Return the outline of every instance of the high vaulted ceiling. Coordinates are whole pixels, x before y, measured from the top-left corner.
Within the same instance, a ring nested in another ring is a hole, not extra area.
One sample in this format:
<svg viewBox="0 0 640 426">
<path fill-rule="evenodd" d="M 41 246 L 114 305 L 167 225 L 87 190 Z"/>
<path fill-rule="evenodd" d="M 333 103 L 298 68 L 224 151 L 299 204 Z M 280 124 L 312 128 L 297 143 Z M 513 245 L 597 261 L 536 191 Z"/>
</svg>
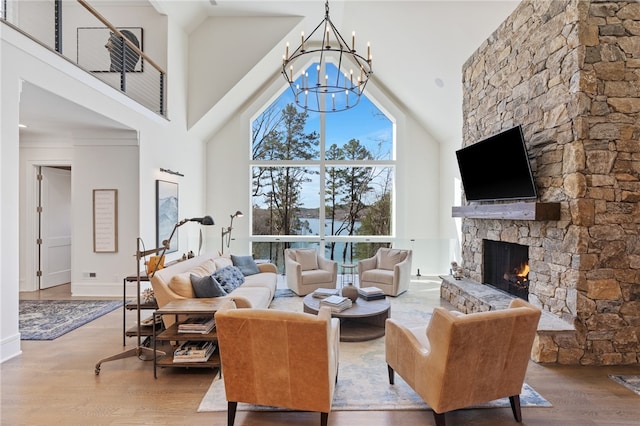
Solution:
<svg viewBox="0 0 640 426">
<path fill-rule="evenodd" d="M 460 145 L 462 122 L 462 66 L 467 59 L 493 32 L 517 6 L 518 1 L 446 0 L 442 1 L 424 0 L 337 0 L 329 2 L 331 19 L 343 36 L 349 36 L 354 29 L 358 38 L 371 43 L 374 67 L 373 84 L 377 84 L 416 118 L 434 138 L 442 143 Z M 323 20 L 325 9 L 324 0 L 287 0 L 281 1 L 255 0 L 121 0 L 122 4 L 141 3 L 152 4 L 157 11 L 166 15 L 190 34 L 208 17 L 243 16 L 287 16 L 304 17 L 293 33 L 299 34 L 299 27 L 309 33 Z M 39 117 L 42 122 L 75 125 L 68 120 L 76 114 L 66 114 L 63 108 L 51 108 L 47 117 Z M 43 110 L 27 99 L 21 101 L 21 118 L 34 114 L 41 114 Z M 257 92 L 265 81 L 252 81 Z M 104 120 L 96 116 L 95 126 L 104 126 Z M 280 57 L 262 59 L 278 64 Z M 237 99 L 236 107 L 240 107 L 247 99 Z M 79 124 L 85 125 L 92 121 L 85 117 Z M 273 76 L 265 74 L 265 80 Z M 272 72 L 277 72 L 277 64 Z"/>
<path fill-rule="evenodd" d="M 331 20 L 345 38 L 355 30 L 361 42 L 370 41 L 374 66 L 373 83 L 384 89 L 413 115 L 435 139 L 441 142 L 460 145 L 462 124 L 462 66 L 469 57 L 497 28 L 516 7 L 519 1 L 443 0 L 337 0 L 329 2 Z M 282 41 L 282 54 L 286 40 L 296 47 L 299 40 L 299 27 L 309 34 L 323 19 L 325 11 L 325 0 L 287 0 L 283 1 L 255 0 L 203 0 L 178 2 L 158 0 L 150 0 L 156 8 L 178 22 L 190 33 L 207 17 L 242 16 L 295 16 L 304 17 L 290 38 Z M 278 68 L 280 56 L 273 57 L 274 73 Z M 255 81 L 256 90 L 265 82 Z M 246 100 L 238 99 L 238 107 Z"/>
</svg>

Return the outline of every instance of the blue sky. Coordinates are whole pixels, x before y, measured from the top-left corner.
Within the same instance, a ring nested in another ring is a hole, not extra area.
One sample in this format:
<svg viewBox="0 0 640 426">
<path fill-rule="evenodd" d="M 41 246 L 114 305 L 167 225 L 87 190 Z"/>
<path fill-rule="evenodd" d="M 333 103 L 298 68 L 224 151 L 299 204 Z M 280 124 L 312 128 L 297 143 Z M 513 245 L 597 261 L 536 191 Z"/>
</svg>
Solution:
<svg viewBox="0 0 640 426">
<path fill-rule="evenodd" d="M 357 105 L 345 111 L 325 113 L 326 117 L 326 148 L 334 143 L 340 147 L 352 139 L 358 139 L 377 159 L 390 160 L 393 153 L 392 147 L 393 127 L 392 121 L 387 117 L 366 97 L 366 89 Z M 318 207 L 320 200 L 318 194 L 318 175 L 313 175 L 313 182 L 305 185 L 302 189 L 303 204 L 307 207 Z M 321 113 L 309 112 L 306 127 L 306 132 L 320 131 L 320 119 Z M 294 95 L 288 87 L 275 102 L 283 108 L 289 103 L 293 103 Z M 309 80 L 316 81 L 315 64 L 310 67 Z M 379 147 L 379 141 L 385 142 Z"/>
<path fill-rule="evenodd" d="M 326 143 L 327 147 L 335 142 L 339 147 L 353 138 L 357 139 L 375 155 L 379 153 L 378 140 L 385 140 L 389 143 L 382 149 L 388 155 L 383 158 L 389 159 L 392 154 L 391 148 L 393 129 L 391 120 L 383 115 L 381 111 L 367 98 L 365 89 L 364 94 L 356 106 L 341 112 L 332 112 L 326 113 L 327 126 Z M 309 117 L 307 121 L 307 131 L 318 130 L 320 113 L 314 112 L 309 112 Z M 287 88 L 275 102 L 283 106 L 294 101 L 294 94 Z M 317 80 L 316 64 L 312 64 L 308 69 L 308 79 L 312 82 Z M 328 72 L 337 72 L 337 68 L 331 63 L 326 65 Z M 297 82 L 301 82 L 299 77 Z"/>
</svg>

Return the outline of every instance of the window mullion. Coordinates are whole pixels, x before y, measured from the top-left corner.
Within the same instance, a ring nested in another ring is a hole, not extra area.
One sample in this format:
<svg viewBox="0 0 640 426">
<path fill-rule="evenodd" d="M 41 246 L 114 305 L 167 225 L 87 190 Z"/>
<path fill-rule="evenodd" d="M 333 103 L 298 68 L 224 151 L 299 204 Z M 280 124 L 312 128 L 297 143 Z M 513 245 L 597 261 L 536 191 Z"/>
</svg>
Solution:
<svg viewBox="0 0 640 426">
<path fill-rule="evenodd" d="M 326 181 L 325 177 L 326 163 L 326 114 L 320 114 L 320 157 L 319 174 L 320 172 L 319 181 L 319 195 L 320 199 L 319 208 L 319 227 L 318 232 L 321 240 L 324 245 L 326 228 L 325 218 L 326 220 L 325 204 L 326 190 L 325 185 Z M 324 256 L 324 246 L 321 252 Z"/>
</svg>

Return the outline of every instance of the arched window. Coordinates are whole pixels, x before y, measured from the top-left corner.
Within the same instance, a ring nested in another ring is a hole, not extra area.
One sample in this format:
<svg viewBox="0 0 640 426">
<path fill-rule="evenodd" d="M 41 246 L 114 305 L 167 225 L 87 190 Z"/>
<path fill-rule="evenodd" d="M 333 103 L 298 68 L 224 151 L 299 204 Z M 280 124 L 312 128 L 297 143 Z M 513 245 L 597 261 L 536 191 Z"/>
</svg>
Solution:
<svg viewBox="0 0 640 426">
<path fill-rule="evenodd" d="M 280 263 L 283 249 L 289 247 L 317 247 L 327 257 L 342 263 L 350 263 L 372 255 L 379 246 L 387 245 L 393 233 L 394 217 L 393 212 L 395 165 L 394 123 L 364 94 L 358 105 L 347 111 L 323 114 L 296 109 L 291 91 L 285 90 L 274 102 L 269 105 L 251 122 L 252 234 L 252 250 L 255 255 Z"/>
</svg>

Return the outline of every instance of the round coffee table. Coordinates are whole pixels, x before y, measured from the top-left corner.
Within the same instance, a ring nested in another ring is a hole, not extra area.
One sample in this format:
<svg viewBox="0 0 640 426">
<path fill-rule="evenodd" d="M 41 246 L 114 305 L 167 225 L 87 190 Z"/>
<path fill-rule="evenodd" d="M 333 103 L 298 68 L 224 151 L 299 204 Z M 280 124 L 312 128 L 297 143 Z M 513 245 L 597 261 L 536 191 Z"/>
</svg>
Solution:
<svg viewBox="0 0 640 426">
<path fill-rule="evenodd" d="M 375 339 L 384 336 L 385 332 L 385 320 L 390 317 L 390 304 L 387 298 L 383 299 L 367 301 L 359 297 L 352 307 L 338 313 L 332 313 L 332 317 L 340 318 L 340 341 L 349 342 L 365 341 Z M 320 308 L 320 302 L 322 299 L 316 298 L 310 293 L 303 298 L 303 310 L 307 313 L 317 314 Z"/>
</svg>

